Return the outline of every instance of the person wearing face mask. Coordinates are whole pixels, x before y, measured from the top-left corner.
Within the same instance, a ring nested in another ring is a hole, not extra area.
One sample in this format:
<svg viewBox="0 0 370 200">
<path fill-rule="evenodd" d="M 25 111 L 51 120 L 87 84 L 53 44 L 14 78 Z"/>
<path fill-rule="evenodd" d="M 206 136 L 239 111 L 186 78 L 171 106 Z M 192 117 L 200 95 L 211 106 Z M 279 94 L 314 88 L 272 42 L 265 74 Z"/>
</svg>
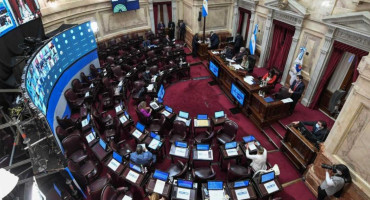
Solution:
<svg viewBox="0 0 370 200">
<path fill-rule="evenodd" d="M 291 85 L 288 92 L 291 94 L 291 97 L 290 97 L 293 101 L 291 105 L 289 110 L 289 114 L 292 114 L 296 105 L 298 101 L 301 97 L 304 90 L 305 86 L 303 82 L 303 77 L 302 75 L 298 75 L 296 78 L 296 79 Z"/>
<path fill-rule="evenodd" d="M 327 124 L 325 121 L 321 120 L 317 121 L 302 121 L 302 124 L 306 126 L 311 126 L 313 127 L 311 132 L 304 135 L 310 141 L 314 143 L 319 142 L 323 142 L 324 139 L 327 132 Z M 297 125 L 296 126 L 300 124 L 299 121 L 295 121 L 294 123 L 293 121 L 293 125 Z"/>
<path fill-rule="evenodd" d="M 337 198 L 339 198 L 343 191 L 343 189 L 345 185 L 345 183 L 349 183 L 351 182 L 351 178 L 349 170 L 345 165 L 341 164 L 333 165 L 331 169 L 331 173 L 326 169 L 326 177 L 325 179 L 318 188 L 318 200 L 323 200 L 328 196 L 333 196 Z M 322 165 L 323 168 L 327 168 L 325 165 Z M 332 174 L 334 175 L 329 175 Z"/>
<path fill-rule="evenodd" d="M 236 63 L 240 64 L 243 60 L 243 56 L 247 55 L 248 57 L 248 52 L 247 52 L 245 47 L 241 47 L 238 53 L 232 58 Z"/>
</svg>

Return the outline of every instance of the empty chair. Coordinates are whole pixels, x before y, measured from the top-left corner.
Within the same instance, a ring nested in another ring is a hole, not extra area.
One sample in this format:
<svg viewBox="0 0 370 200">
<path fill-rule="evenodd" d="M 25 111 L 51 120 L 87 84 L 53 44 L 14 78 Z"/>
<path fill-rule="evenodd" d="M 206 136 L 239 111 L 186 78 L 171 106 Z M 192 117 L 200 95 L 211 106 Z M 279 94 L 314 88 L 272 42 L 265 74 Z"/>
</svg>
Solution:
<svg viewBox="0 0 370 200">
<path fill-rule="evenodd" d="M 202 183 L 207 182 L 209 180 L 213 180 L 215 178 L 216 174 L 212 166 L 207 166 L 209 167 L 204 167 L 196 168 L 192 170 L 192 174 L 194 178 L 194 181 L 198 181 Z"/>
<path fill-rule="evenodd" d="M 60 140 L 62 140 L 66 137 L 71 134 L 76 134 L 80 135 L 82 133 L 77 129 L 72 128 L 64 129 L 60 126 L 57 126 L 56 128 L 56 132 Z"/>
<path fill-rule="evenodd" d="M 72 134 L 63 139 L 62 144 L 65 150 L 65 156 L 67 159 L 71 159 L 73 162 L 78 163 L 82 161 L 87 158 L 87 151 L 86 153 L 87 148 L 86 145 L 79 134 Z"/>
<path fill-rule="evenodd" d="M 247 178 L 251 178 L 253 174 L 253 172 L 252 168 L 248 167 L 245 167 L 241 165 L 235 164 L 231 164 L 231 162 L 228 163 L 227 174 L 227 181 L 230 182 L 231 182 Z"/>
<path fill-rule="evenodd" d="M 116 189 L 112 186 L 110 185 L 106 185 L 101 194 L 100 200 L 122 200 L 125 195 L 129 197 L 133 198 L 133 196 L 131 192 L 130 191 L 129 192 L 127 187 L 121 187 Z"/>
<path fill-rule="evenodd" d="M 160 134 L 164 127 L 164 125 L 166 121 L 166 116 L 162 115 L 161 115 L 159 119 L 152 119 L 151 123 L 149 127 L 149 130 L 152 132 L 156 132 Z"/>
<path fill-rule="evenodd" d="M 72 79 L 71 85 L 73 89 L 74 92 L 79 93 L 85 93 L 89 91 L 89 84 L 87 83 L 80 83 L 82 82 L 78 79 L 74 79 L 73 81 Z"/>
<path fill-rule="evenodd" d="M 109 143 L 109 145 L 113 151 L 117 152 L 121 155 L 127 158 L 128 158 L 131 152 L 133 152 L 133 148 L 128 144 L 127 140 L 122 140 L 117 143 L 113 140 L 110 140 Z"/>
<path fill-rule="evenodd" d="M 72 110 L 77 110 L 83 105 L 84 101 L 84 93 L 83 95 L 81 94 L 79 95 L 72 91 L 71 87 L 64 92 L 64 95 L 67 101 L 69 106 L 70 106 Z"/>
<path fill-rule="evenodd" d="M 188 163 L 186 162 L 185 164 L 183 163 L 179 160 L 177 160 L 176 163 L 170 165 L 170 166 L 167 170 L 168 174 L 169 172 L 169 177 L 177 178 L 181 178 L 186 172 L 188 167 Z"/>
<path fill-rule="evenodd" d="M 87 191 L 91 198 L 92 199 L 99 199 L 100 196 L 104 188 L 110 183 L 112 179 L 109 173 L 104 174 L 106 175 L 101 175 L 96 179 L 88 184 L 87 187 Z"/>
<path fill-rule="evenodd" d="M 174 143 L 176 141 L 184 141 L 187 135 L 187 127 L 185 123 L 186 122 L 180 121 L 175 121 L 172 129 L 169 133 L 170 140 L 168 140 L 172 143 Z"/>
<path fill-rule="evenodd" d="M 79 126 L 80 124 L 78 119 L 75 119 L 69 118 L 66 116 L 65 116 L 62 118 L 61 119 L 58 115 L 56 118 L 57 122 L 63 129 L 68 130 L 73 130 L 79 128 Z"/>
<path fill-rule="evenodd" d="M 81 165 L 79 165 L 70 160 L 68 160 L 68 164 L 67 164 L 69 169 L 75 177 L 78 180 L 86 185 L 87 185 L 98 177 L 100 169 L 99 167 L 99 163 L 93 162 L 92 160 L 88 160 Z"/>
<path fill-rule="evenodd" d="M 197 133 L 195 139 L 194 137 L 195 142 L 199 144 L 200 143 L 212 143 L 212 140 L 214 136 L 214 131 L 208 132 L 210 131 L 204 131 L 200 133 Z"/>
<path fill-rule="evenodd" d="M 238 128 L 238 126 L 234 121 L 228 120 L 224 123 L 224 124 L 222 128 L 218 131 L 217 136 L 217 140 L 222 144 L 224 144 L 232 141 L 235 139 Z"/>
</svg>

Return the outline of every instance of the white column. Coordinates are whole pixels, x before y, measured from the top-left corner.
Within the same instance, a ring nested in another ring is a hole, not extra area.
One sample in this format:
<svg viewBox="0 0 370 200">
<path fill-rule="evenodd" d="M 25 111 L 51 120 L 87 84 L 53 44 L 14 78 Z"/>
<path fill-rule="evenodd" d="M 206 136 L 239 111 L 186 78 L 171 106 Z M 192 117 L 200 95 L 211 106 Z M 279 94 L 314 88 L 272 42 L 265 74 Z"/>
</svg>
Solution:
<svg viewBox="0 0 370 200">
<path fill-rule="evenodd" d="M 296 50 L 296 48 L 298 44 L 298 40 L 301 32 L 301 28 L 300 26 L 296 26 L 295 28 L 295 32 L 292 41 L 288 56 L 286 62 L 284 69 L 284 71 L 281 80 L 280 84 L 284 85 L 289 71 L 291 66 L 294 54 Z"/>
<path fill-rule="evenodd" d="M 246 47 L 249 48 L 250 39 L 253 31 L 254 31 L 254 22 L 255 14 L 255 10 L 251 10 L 250 22 L 247 36 L 246 41 L 247 39 Z"/>
<path fill-rule="evenodd" d="M 269 13 L 266 21 L 265 28 L 262 43 L 262 47 L 261 54 L 259 60 L 258 68 L 264 67 L 264 65 L 266 58 L 266 54 L 268 53 L 269 49 L 267 49 L 269 45 L 271 33 L 272 33 L 272 27 L 273 25 L 272 20 L 273 10 L 271 9 L 270 8 Z"/>
<path fill-rule="evenodd" d="M 172 20 L 175 24 L 175 28 L 174 33 L 175 33 L 174 35 L 175 39 L 177 39 L 176 36 L 177 36 L 176 32 L 177 22 L 178 21 L 177 18 L 177 0 L 173 0 L 171 1 L 172 3 Z"/>
<path fill-rule="evenodd" d="M 303 98 L 301 102 L 305 107 L 309 106 L 315 93 L 318 86 L 321 78 L 323 74 L 326 67 L 327 60 L 329 59 L 329 54 L 327 54 L 331 51 L 333 43 L 333 36 L 335 29 L 336 28 L 330 27 L 328 31 L 325 36 L 325 41 L 320 53 L 320 55 L 314 71 L 311 77 Z"/>
<path fill-rule="evenodd" d="M 149 12 L 151 27 L 152 32 L 155 33 L 155 25 L 156 27 L 154 19 L 153 4 L 153 0 L 149 0 Z"/>
<path fill-rule="evenodd" d="M 237 32 L 239 22 L 239 18 L 238 1 L 236 0 L 234 2 L 233 16 L 232 27 L 232 36 L 235 37 Z"/>
</svg>

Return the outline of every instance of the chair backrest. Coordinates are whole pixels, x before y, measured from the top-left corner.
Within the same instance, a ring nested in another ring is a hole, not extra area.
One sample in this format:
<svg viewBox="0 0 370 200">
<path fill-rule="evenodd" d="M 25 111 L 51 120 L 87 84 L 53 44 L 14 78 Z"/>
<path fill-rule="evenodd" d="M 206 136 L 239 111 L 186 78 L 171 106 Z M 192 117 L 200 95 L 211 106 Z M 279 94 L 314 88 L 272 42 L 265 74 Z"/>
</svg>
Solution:
<svg viewBox="0 0 370 200">
<path fill-rule="evenodd" d="M 176 165 L 181 169 L 182 169 L 179 174 L 176 175 L 172 178 L 175 178 L 183 176 L 186 172 L 188 168 L 188 162 L 187 162 L 184 164 L 179 160 L 178 159 Z"/>
<path fill-rule="evenodd" d="M 68 132 L 60 126 L 57 126 L 56 128 L 56 132 L 59 138 L 60 139 L 64 139 L 68 134 Z"/>
<path fill-rule="evenodd" d="M 139 119 L 139 121 L 147 125 L 150 123 L 150 118 L 145 116 L 144 115 L 137 107 L 135 110 Z"/>
<path fill-rule="evenodd" d="M 238 128 L 238 126 L 235 122 L 231 120 L 227 120 L 224 124 L 223 129 L 222 133 L 223 131 L 223 133 L 231 136 L 235 136 L 237 132 Z"/>
<path fill-rule="evenodd" d="M 65 97 L 67 101 L 72 101 L 77 99 L 77 95 L 73 92 L 72 88 L 70 88 L 66 90 L 64 94 Z"/>
<path fill-rule="evenodd" d="M 114 74 L 115 77 L 119 77 L 123 76 L 123 72 L 121 68 L 122 67 L 118 65 L 114 67 L 113 66 L 112 70 Z"/>
<path fill-rule="evenodd" d="M 253 70 L 255 66 L 256 60 L 256 56 L 254 55 L 249 55 L 248 57 L 249 67 L 248 65 L 249 70 L 248 71 L 249 73 L 253 72 Z"/>
<path fill-rule="evenodd" d="M 71 83 L 71 85 L 73 89 L 77 89 L 77 90 L 82 88 L 82 87 L 81 83 L 79 79 L 73 79 Z"/>
<path fill-rule="evenodd" d="M 135 91 L 139 91 L 141 88 L 145 86 L 145 82 L 141 80 L 136 81 L 134 83 L 134 87 Z"/>
<path fill-rule="evenodd" d="M 91 79 L 90 81 L 89 78 L 83 73 L 85 72 L 81 72 L 80 75 L 81 80 L 86 83 L 90 83 L 89 84 L 91 83 Z"/>
<path fill-rule="evenodd" d="M 186 136 L 187 132 L 187 130 L 186 123 L 182 121 L 175 121 L 173 124 L 173 129 L 176 134 L 179 134 L 183 136 Z"/>
<path fill-rule="evenodd" d="M 115 189 L 110 185 L 106 185 L 103 189 L 101 194 L 101 198 L 99 199 L 104 200 L 116 200 L 118 195 Z"/>
<path fill-rule="evenodd" d="M 67 116 L 66 116 L 62 118 L 61 119 L 58 115 L 56 118 L 56 119 L 59 125 L 64 129 L 65 129 L 75 126 L 75 124 L 72 120 L 67 118 Z"/>
<path fill-rule="evenodd" d="M 154 65 L 155 66 L 150 67 L 150 74 L 153 75 L 157 74 L 158 72 L 158 66 Z"/>
<path fill-rule="evenodd" d="M 97 69 L 96 69 L 94 64 L 90 64 L 89 68 L 90 70 L 90 74 L 94 77 L 98 77 L 99 75 L 99 73 Z"/>
<path fill-rule="evenodd" d="M 80 135 L 76 134 L 72 134 L 70 135 L 69 135 L 63 139 L 62 144 L 65 150 L 67 157 L 74 152 L 82 148 L 83 142 Z"/>
<path fill-rule="evenodd" d="M 203 143 L 207 143 L 212 142 L 213 137 L 214 137 L 215 132 L 213 131 L 211 131 L 208 135 L 208 137 L 206 138 L 201 139 L 202 144 Z"/>
</svg>

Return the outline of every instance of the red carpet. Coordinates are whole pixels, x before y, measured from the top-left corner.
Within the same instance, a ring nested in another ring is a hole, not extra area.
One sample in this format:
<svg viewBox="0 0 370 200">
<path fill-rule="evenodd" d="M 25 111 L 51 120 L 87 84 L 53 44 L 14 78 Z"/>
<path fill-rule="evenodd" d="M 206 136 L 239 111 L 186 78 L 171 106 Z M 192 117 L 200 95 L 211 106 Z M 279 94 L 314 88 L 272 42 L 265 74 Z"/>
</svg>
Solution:
<svg viewBox="0 0 370 200">
<path fill-rule="evenodd" d="M 302 181 L 298 181 L 300 182 L 295 183 L 284 188 L 284 190 L 276 194 L 275 197 L 281 197 L 282 199 L 283 200 L 315 200 L 316 198 L 306 186 L 304 182 Z"/>
<path fill-rule="evenodd" d="M 192 78 L 201 77 L 205 77 L 210 76 L 210 75 L 207 70 L 202 64 L 198 64 L 198 65 L 191 66 L 190 74 Z"/>
<path fill-rule="evenodd" d="M 294 180 L 301 177 L 301 175 L 296 169 L 294 166 L 285 155 L 281 152 L 272 152 L 268 154 L 268 161 L 271 165 L 272 167 L 274 164 L 278 164 L 280 171 L 280 173 L 279 180 L 281 184 Z"/>
</svg>

